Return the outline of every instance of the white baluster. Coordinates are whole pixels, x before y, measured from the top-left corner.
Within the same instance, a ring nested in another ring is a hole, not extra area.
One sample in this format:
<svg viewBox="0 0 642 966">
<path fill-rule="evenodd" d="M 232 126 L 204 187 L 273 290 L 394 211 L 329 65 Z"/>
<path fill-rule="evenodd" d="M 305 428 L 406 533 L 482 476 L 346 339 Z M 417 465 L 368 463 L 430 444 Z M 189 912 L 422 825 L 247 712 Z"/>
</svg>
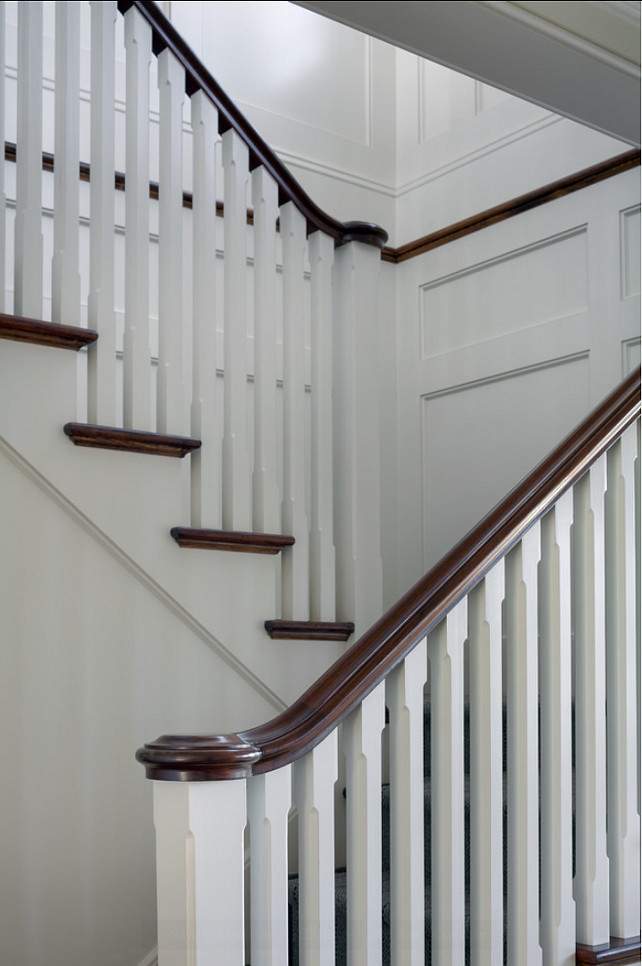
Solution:
<svg viewBox="0 0 642 966">
<path fill-rule="evenodd" d="M 381 765 L 381 737 L 385 719 L 385 684 L 380 684 L 369 694 L 343 724 L 343 740 L 346 759 L 347 905 L 347 938 L 348 962 L 353 966 L 380 966 L 382 954 L 382 912 L 381 797 L 382 772 Z"/>
<path fill-rule="evenodd" d="M 216 349 L 216 146 L 218 139 L 218 114 L 212 103 L 200 90 L 191 99 L 193 143 L 193 348 L 191 434 L 202 441 L 202 447 L 191 455 L 191 497 L 192 527 L 221 528 L 222 502 L 220 480 L 221 449 L 216 391 L 217 356 Z"/>
<path fill-rule="evenodd" d="M 503 961 L 503 850 L 502 647 L 502 603 L 504 595 L 504 561 L 500 560 L 469 595 L 470 761 L 470 942 L 472 966 L 492 966 Z"/>
<path fill-rule="evenodd" d="M 304 254 L 306 235 L 305 218 L 291 202 L 281 208 L 280 227 L 283 250 L 283 490 L 282 525 L 284 533 L 295 537 L 296 543 L 283 557 L 282 572 L 283 616 L 290 619 L 307 620 L 309 616 L 309 531 L 305 505 L 305 413 L 306 409 L 304 355 Z"/>
<path fill-rule="evenodd" d="M 309 238 L 309 254 L 311 273 L 311 501 L 310 570 L 310 617 L 314 620 L 333 621 L 336 613 L 335 587 L 336 579 L 333 534 L 332 410 L 333 387 L 332 368 L 333 364 L 332 345 L 333 312 L 332 307 L 332 268 L 334 252 L 333 238 L 317 230 Z"/>
<path fill-rule="evenodd" d="M 637 809 L 637 770 L 639 762 L 637 743 L 636 681 L 637 676 L 636 611 L 635 463 L 637 453 L 637 427 L 632 425 L 608 453 L 608 481 L 606 511 L 607 557 L 606 590 L 607 667 L 608 840 L 611 908 L 610 912 L 611 934 L 620 937 L 634 936 L 640 932 L 640 819 Z"/>
<path fill-rule="evenodd" d="M 299 873 L 299 966 L 334 966 L 335 954 L 334 785 L 337 779 L 337 731 L 335 730 L 307 755 L 294 764 L 294 800 L 298 813 Z"/>
<path fill-rule="evenodd" d="M 281 512 L 277 480 L 277 439 L 275 430 L 277 415 L 276 322 L 277 300 L 276 251 L 276 222 L 278 210 L 278 187 L 271 175 L 261 165 L 252 172 L 254 259 L 254 442 L 253 509 L 254 530 L 258 532 L 280 532 Z"/>
<path fill-rule="evenodd" d="M 114 297 L 115 202 L 114 198 L 115 142 L 115 43 L 114 28 L 117 11 L 116 1 L 99 2 L 91 2 L 91 141 L 90 222 L 90 272 L 88 302 L 88 326 L 99 333 L 99 340 L 88 354 L 88 422 L 116 425 L 116 343 Z"/>
<path fill-rule="evenodd" d="M 244 966 L 244 852 L 243 837 L 246 820 L 246 784 L 244 780 L 221 782 L 154 782 L 154 819 L 156 830 L 158 929 L 158 966 L 196 966 L 221 963 L 227 966 Z"/>
<path fill-rule="evenodd" d="M 42 3 L 38 1 L 18 4 L 18 79 L 17 92 L 18 104 L 15 242 L 14 287 L 14 313 L 38 319 L 42 318 L 43 254 L 42 215 Z"/>
<path fill-rule="evenodd" d="M 429 637 L 431 704 L 431 837 L 432 961 L 444 966 L 463 966 L 465 953 L 464 759 L 463 704 L 464 667 L 463 648 L 467 633 L 467 599 L 463 598 Z"/>
<path fill-rule="evenodd" d="M 572 810 L 573 806 L 571 712 L 572 689 L 571 670 L 571 583 L 570 534 L 573 515 L 573 494 L 569 489 L 541 522 L 542 554 L 540 572 L 540 643 L 539 660 L 541 743 L 541 918 L 540 937 L 544 962 L 552 966 L 573 960 L 576 943 L 576 918 L 572 887 Z"/>
<path fill-rule="evenodd" d="M 158 77 L 160 112 L 159 137 L 160 154 L 159 169 L 159 355 L 157 383 L 157 432 L 181 435 L 186 432 L 186 406 L 182 362 L 183 271 L 182 266 L 183 185 L 182 176 L 182 110 L 185 91 L 185 70 L 167 47 L 158 57 Z"/>
<path fill-rule="evenodd" d="M 424 759 L 423 750 L 424 686 L 427 676 L 427 644 L 425 638 L 389 676 L 386 683 L 386 696 L 390 717 L 390 818 L 391 960 L 398 966 L 425 966 L 424 829 Z"/>
<path fill-rule="evenodd" d="M 538 646 L 537 571 L 540 552 L 540 526 L 536 523 L 506 558 L 506 663 L 507 721 L 508 882 L 507 924 L 508 928 L 508 963 L 535 966 L 543 961 L 539 942 L 538 777 Z"/>
<path fill-rule="evenodd" d="M 248 176 L 249 153 L 247 146 L 231 128 L 223 136 L 223 160 L 225 176 L 224 219 L 225 249 L 224 300 L 224 421 L 223 454 L 223 525 L 226 529 L 251 530 L 251 494 L 250 465 L 247 442 L 247 318 L 246 187 Z"/>
<path fill-rule="evenodd" d="M 351 242 L 336 249 L 334 268 L 335 301 L 334 344 L 334 362 L 335 382 L 333 440 L 335 467 L 340 467 L 342 483 L 334 509 L 334 523 L 337 569 L 337 617 L 355 622 L 355 637 L 359 636 L 382 613 L 382 577 L 380 517 L 380 491 L 379 388 L 380 382 L 379 345 L 373 320 L 378 317 L 377 293 L 381 259 L 378 249 L 358 242 Z"/>
<path fill-rule="evenodd" d="M 125 15 L 126 70 L 126 165 L 125 316 L 123 382 L 124 388 L 124 424 L 127 429 L 151 430 L 151 373 L 149 333 L 149 67 L 151 56 L 151 28 L 133 6 Z"/>
<path fill-rule="evenodd" d="M 52 265 L 52 322 L 78 325 L 80 317 L 79 222 L 79 105 L 80 5 L 56 0 L 55 70 L 56 74 L 55 103 L 54 178 L 54 243 Z"/>
<path fill-rule="evenodd" d="M 251 887 L 251 959 L 253 966 L 282 966 L 287 963 L 288 949 L 288 812 L 291 802 L 291 769 L 289 765 L 275 771 L 251 778 L 248 783 L 248 815 L 250 827 Z"/>
<path fill-rule="evenodd" d="M 6 138 L 5 133 L 5 48 L 6 26 L 6 9 L 5 0 L 0 0 L 0 149 L 1 153 L 0 162 L 0 312 L 5 310 L 6 262 L 6 211 L 4 146 Z"/>
<path fill-rule="evenodd" d="M 599 946 L 609 941 L 609 873 L 606 839 L 606 715 L 605 670 L 604 497 L 606 486 L 606 457 L 602 456 L 574 488 L 574 543 L 575 709 L 576 863 L 574 886 L 577 915 L 577 942 Z"/>
</svg>

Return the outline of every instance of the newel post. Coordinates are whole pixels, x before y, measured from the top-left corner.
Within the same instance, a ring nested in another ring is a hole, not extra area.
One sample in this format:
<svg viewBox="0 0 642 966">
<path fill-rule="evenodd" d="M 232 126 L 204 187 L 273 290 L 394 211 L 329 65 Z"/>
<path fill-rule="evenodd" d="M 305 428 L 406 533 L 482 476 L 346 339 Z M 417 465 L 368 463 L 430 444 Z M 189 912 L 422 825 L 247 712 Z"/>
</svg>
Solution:
<svg viewBox="0 0 642 966">
<path fill-rule="evenodd" d="M 357 637 L 382 613 L 382 577 L 380 508 L 380 382 L 381 378 L 378 305 L 378 291 L 381 261 L 380 248 L 373 244 L 351 240 L 336 249 L 334 267 L 334 456 L 335 541 L 337 568 L 337 618 L 354 620 Z"/>
<path fill-rule="evenodd" d="M 244 779 L 225 782 L 154 782 L 154 821 L 156 833 L 158 936 L 158 966 L 193 966 L 204 962 L 213 966 L 244 966 L 244 852 L 243 835 L 246 822 L 246 784 Z"/>
<path fill-rule="evenodd" d="M 136 757 L 145 767 L 147 777 L 153 780 L 154 818 L 156 837 L 158 934 L 158 966 L 245 966 L 245 906 L 244 895 L 245 863 L 244 832 L 247 820 L 247 778 L 260 754 L 259 750 L 238 735 L 192 736 L 162 736 L 138 750 Z"/>
</svg>

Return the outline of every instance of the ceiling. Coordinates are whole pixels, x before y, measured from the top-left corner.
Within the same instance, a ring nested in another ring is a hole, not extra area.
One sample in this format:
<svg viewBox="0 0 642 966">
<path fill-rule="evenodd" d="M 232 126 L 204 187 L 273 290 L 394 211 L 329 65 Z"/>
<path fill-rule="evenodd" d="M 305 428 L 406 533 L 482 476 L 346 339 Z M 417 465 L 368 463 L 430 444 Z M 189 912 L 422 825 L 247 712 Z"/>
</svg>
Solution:
<svg viewBox="0 0 642 966">
<path fill-rule="evenodd" d="M 293 2 L 545 107 L 633 145 L 640 146 L 640 3 L 611 0 L 576 0 L 569 2 L 474 2 L 470 0 L 423 2 L 412 0 L 366 3 L 361 0 L 293 0 Z"/>
</svg>

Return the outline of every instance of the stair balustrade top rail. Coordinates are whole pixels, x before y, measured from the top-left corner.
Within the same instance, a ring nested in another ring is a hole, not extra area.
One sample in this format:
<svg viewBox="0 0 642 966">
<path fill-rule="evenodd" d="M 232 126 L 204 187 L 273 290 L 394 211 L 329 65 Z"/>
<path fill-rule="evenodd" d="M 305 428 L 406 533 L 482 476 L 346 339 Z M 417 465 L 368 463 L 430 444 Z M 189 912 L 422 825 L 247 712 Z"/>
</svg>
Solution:
<svg viewBox="0 0 642 966">
<path fill-rule="evenodd" d="M 269 722 L 239 734 L 195 736 L 165 735 L 139 749 L 135 757 L 145 765 L 147 777 L 163 781 L 210 781 L 243 778 L 272 771 L 307 754 L 338 726 L 440 620 L 525 534 L 640 415 L 640 367 L 625 380 L 437 564 L 407 594 L 385 614 L 287 710 Z"/>
<path fill-rule="evenodd" d="M 217 108 L 219 113 L 219 130 L 221 134 L 233 128 L 248 146 L 250 154 L 250 171 L 263 165 L 279 185 L 279 206 L 291 201 L 305 215 L 308 235 L 319 229 L 334 238 L 336 247 L 356 240 L 383 250 L 389 234 L 377 224 L 354 221 L 340 223 L 316 205 L 196 56 L 153 0 L 119 0 L 118 9 L 123 15 L 132 7 L 136 7 L 152 28 L 152 51 L 157 56 L 168 47 L 186 71 L 186 92 L 190 97 L 201 89 Z"/>
</svg>

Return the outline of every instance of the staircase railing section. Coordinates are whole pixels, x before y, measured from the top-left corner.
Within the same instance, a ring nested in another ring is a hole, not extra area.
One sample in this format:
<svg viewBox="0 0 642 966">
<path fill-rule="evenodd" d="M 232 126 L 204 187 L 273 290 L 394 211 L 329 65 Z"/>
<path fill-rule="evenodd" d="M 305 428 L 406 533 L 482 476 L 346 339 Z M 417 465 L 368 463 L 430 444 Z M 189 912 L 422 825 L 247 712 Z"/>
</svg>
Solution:
<svg viewBox="0 0 642 966">
<path fill-rule="evenodd" d="M 294 963 L 425 964 L 561 964 L 575 961 L 576 945 L 598 946 L 640 934 L 639 702 L 639 523 L 640 374 L 639 369 L 289 709 L 268 724 L 237 735 L 165 736 L 139 750 L 137 756 L 153 779 L 158 865 L 159 963 L 283 964 Z M 335 883 L 335 829 L 346 815 L 345 888 Z M 250 904 L 244 901 L 244 830 L 249 819 Z M 288 881 L 288 847 L 298 846 L 297 879 Z M 244 946 L 244 915 L 251 908 L 249 951 Z M 347 907 L 335 919 L 335 906 L 345 890 Z M 344 774 L 345 797 L 335 795 L 339 773 Z M 290 810 L 296 809 L 298 825 L 289 827 Z M 340 727 L 345 764 L 338 757 Z"/>
<path fill-rule="evenodd" d="M 335 507 L 331 481 L 336 452 L 353 449 L 351 407 L 376 405 L 376 377 L 366 356 L 357 360 L 363 378 L 339 384 L 346 367 L 335 364 L 375 304 L 380 251 L 388 236 L 378 226 L 335 221 L 313 203 L 151 1 L 94 3 L 19 3 L 7 20 L 7 120 L 1 117 L 3 140 L 16 143 L 16 188 L 9 190 L 9 214 L 15 203 L 15 261 L 11 266 L 0 251 L 6 312 L 68 325 L 87 325 L 99 333 L 81 377 L 81 422 L 130 430 L 197 438 L 203 445 L 192 454 L 182 525 L 190 529 L 287 534 L 296 540 L 284 556 L 281 617 L 298 621 L 328 621 L 372 619 L 352 599 L 335 602 L 336 566 L 351 568 L 355 550 L 349 541 L 335 550 Z M 376 475 L 378 454 L 362 451 L 357 475 Z M 340 421 L 333 415 L 333 395 L 344 407 Z M 43 147 L 49 160 L 43 173 Z"/>
</svg>

